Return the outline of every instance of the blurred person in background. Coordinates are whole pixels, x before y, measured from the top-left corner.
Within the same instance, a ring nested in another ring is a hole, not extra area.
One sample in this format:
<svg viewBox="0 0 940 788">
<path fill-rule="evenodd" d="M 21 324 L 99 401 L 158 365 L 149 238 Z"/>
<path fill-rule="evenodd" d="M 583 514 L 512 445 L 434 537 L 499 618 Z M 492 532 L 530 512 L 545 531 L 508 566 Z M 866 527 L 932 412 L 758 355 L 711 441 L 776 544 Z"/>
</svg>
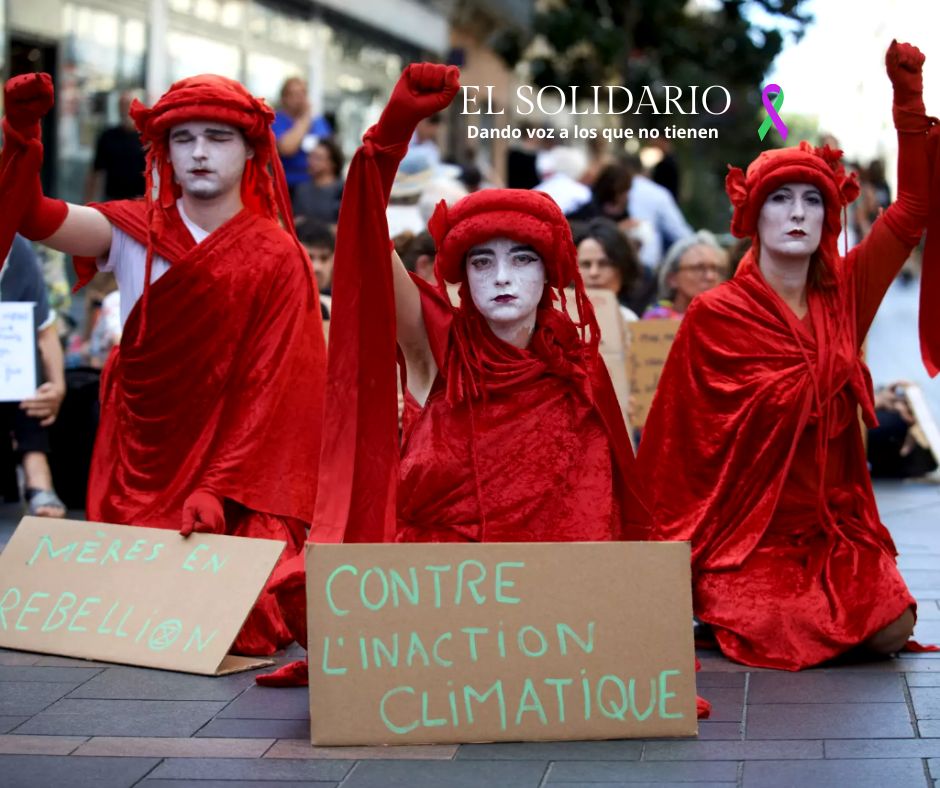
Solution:
<svg viewBox="0 0 940 788">
<path fill-rule="evenodd" d="M 119 124 L 104 130 L 97 139 L 92 167 L 88 174 L 85 189 L 85 202 L 101 200 L 130 199 L 143 196 L 145 185 L 145 153 L 138 133 L 129 112 L 130 105 L 136 96 L 134 91 L 123 91 L 119 98 Z"/>
<path fill-rule="evenodd" d="M 334 226 L 337 222 L 343 186 L 342 175 L 344 160 L 342 151 L 337 143 L 331 139 L 320 139 L 307 156 L 308 171 L 310 179 L 295 186 L 292 196 L 292 207 L 295 216 Z"/>
<path fill-rule="evenodd" d="M 579 181 L 584 174 L 588 166 L 587 156 L 581 149 L 569 146 L 555 146 L 537 160 L 537 166 L 541 180 L 534 189 L 548 194 L 558 205 L 566 217 L 576 213 L 591 203 L 592 195 L 589 187 Z"/>
<path fill-rule="evenodd" d="M 701 230 L 692 235 L 676 242 L 670 247 L 657 272 L 657 280 L 659 284 L 658 301 L 644 312 L 643 319 L 681 319 L 696 296 L 713 288 L 728 278 L 730 271 L 728 254 L 720 245 L 714 235 L 706 230 Z"/>
<path fill-rule="evenodd" d="M 582 224 L 576 224 L 573 229 L 579 267 L 585 287 L 608 290 L 616 294 L 623 319 L 629 322 L 636 321 L 639 316 L 628 307 L 632 287 L 639 272 L 639 265 L 632 246 L 614 222 L 608 219 L 598 218 Z"/>
<path fill-rule="evenodd" d="M 283 166 L 289 193 L 293 196 L 294 191 L 297 186 L 310 180 L 307 157 L 320 139 L 332 136 L 333 130 L 329 123 L 324 117 L 315 115 L 308 96 L 308 86 L 303 78 L 295 76 L 286 79 L 281 88 L 279 106 L 276 112 L 272 128 L 277 142 L 277 150 Z"/>
<path fill-rule="evenodd" d="M 297 230 L 298 238 L 310 257 L 321 303 L 321 313 L 324 320 L 330 319 L 331 293 L 335 244 L 335 235 L 332 229 L 326 224 L 308 219 L 298 225 Z"/>
<path fill-rule="evenodd" d="M 638 157 L 626 157 L 624 162 L 631 172 L 632 178 L 627 203 L 627 209 L 630 217 L 646 226 L 646 231 L 639 227 L 632 228 L 630 233 L 636 233 L 642 240 L 639 255 L 640 262 L 651 271 L 656 269 L 666 249 L 676 241 L 692 234 L 693 230 L 686 221 L 676 201 L 670 192 L 644 175 Z"/>
</svg>

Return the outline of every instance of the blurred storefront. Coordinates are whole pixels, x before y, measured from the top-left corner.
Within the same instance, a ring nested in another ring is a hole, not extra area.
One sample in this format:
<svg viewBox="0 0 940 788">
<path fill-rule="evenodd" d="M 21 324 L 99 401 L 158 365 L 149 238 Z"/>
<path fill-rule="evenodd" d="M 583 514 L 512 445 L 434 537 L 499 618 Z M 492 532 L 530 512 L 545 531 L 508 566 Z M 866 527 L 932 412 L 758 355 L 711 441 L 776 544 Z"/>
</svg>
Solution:
<svg viewBox="0 0 940 788">
<path fill-rule="evenodd" d="M 297 75 L 307 77 L 315 110 L 333 117 L 342 146 L 351 153 L 366 126 L 376 118 L 405 62 L 426 57 L 441 59 L 448 47 L 448 2 L 440 0 L 382 0 L 381 5 L 360 0 L 283 0 L 279 2 L 255 0 L 5 0 L 0 0 L 0 71 L 4 76 L 41 69 L 55 74 L 57 105 L 44 130 L 47 152 L 44 178 L 58 197 L 82 202 L 85 182 L 99 131 L 118 122 L 118 102 L 121 92 L 131 90 L 152 101 L 175 80 L 193 74 L 209 72 L 236 78 L 274 105 L 284 78 Z"/>
</svg>

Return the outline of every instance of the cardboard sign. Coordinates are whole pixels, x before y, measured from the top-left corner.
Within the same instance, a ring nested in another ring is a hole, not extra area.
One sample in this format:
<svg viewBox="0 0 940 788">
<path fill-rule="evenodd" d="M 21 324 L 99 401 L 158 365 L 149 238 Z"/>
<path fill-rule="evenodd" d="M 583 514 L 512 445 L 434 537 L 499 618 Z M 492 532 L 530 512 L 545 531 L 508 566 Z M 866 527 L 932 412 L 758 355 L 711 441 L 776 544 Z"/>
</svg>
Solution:
<svg viewBox="0 0 940 788">
<path fill-rule="evenodd" d="M 25 302 L 0 302 L 0 402 L 18 402 L 34 397 L 37 388 L 36 369 L 36 339 L 34 325 L 34 304 Z"/>
<path fill-rule="evenodd" d="M 633 399 L 632 427 L 642 427 L 645 423 L 665 362 L 681 321 L 662 319 L 647 319 L 627 324 L 627 329 L 630 335 L 628 362 L 630 392 Z"/>
<path fill-rule="evenodd" d="M 273 663 L 269 660 L 226 655 L 271 572 L 286 543 L 280 541 L 194 533 L 186 539 L 171 530 L 32 517 L 24 517 L 0 557 L 0 643 L 1 647 L 208 675 L 221 675 Z"/>
<path fill-rule="evenodd" d="M 311 740 L 316 745 L 451 743 L 493 741 L 601 739 L 695 735 L 697 731 L 689 544 L 685 543 L 577 543 L 389 544 L 310 545 L 306 556 Z"/>
</svg>

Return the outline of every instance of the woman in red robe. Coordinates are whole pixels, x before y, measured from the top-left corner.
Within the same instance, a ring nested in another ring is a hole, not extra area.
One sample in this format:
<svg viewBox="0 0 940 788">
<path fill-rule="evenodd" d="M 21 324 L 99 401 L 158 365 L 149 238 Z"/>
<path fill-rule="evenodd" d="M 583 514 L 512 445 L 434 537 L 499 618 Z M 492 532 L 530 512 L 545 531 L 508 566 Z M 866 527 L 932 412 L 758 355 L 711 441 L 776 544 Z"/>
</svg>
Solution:
<svg viewBox="0 0 940 788">
<path fill-rule="evenodd" d="M 696 299 L 684 319 L 660 381 L 638 455 L 654 519 L 653 538 L 692 541 L 695 611 L 726 656 L 748 665 L 793 670 L 814 666 L 861 645 L 879 654 L 896 652 L 910 639 L 915 619 L 915 602 L 897 569 L 895 545 L 879 518 L 867 470 L 858 421 L 859 405 L 867 423 L 874 423 L 870 377 L 861 357 L 861 346 L 885 291 L 920 238 L 928 218 L 928 194 L 937 207 L 940 191 L 931 181 L 928 147 L 936 122 L 926 117 L 921 97 L 923 56 L 914 46 L 893 43 L 886 63 L 894 89 L 894 117 L 899 136 L 898 199 L 884 214 L 865 241 L 842 258 L 836 249 L 842 211 L 859 193 L 854 177 L 846 177 L 838 151 L 807 145 L 763 152 L 744 173 L 731 167 L 726 186 L 734 207 L 732 234 L 754 240 L 733 279 Z M 934 249 L 928 242 L 923 284 L 926 298 L 936 298 Z M 927 336 L 924 352 L 936 361 L 940 348 Z"/>
</svg>

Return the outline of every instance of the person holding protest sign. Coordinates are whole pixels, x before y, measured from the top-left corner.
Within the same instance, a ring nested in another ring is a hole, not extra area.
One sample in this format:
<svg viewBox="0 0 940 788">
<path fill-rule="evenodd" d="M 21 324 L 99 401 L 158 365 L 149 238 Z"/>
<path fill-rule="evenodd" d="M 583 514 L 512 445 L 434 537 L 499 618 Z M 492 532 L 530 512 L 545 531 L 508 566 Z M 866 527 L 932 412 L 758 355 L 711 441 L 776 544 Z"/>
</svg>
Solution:
<svg viewBox="0 0 940 788">
<path fill-rule="evenodd" d="M 330 354 L 319 499 L 310 538 L 315 542 L 376 542 L 557 541 L 638 539 L 645 534 L 649 516 L 636 487 L 632 451 L 612 385 L 598 351 L 599 329 L 584 289 L 569 225 L 553 199 L 539 192 L 501 189 L 478 191 L 449 207 L 441 201 L 428 224 L 436 246 L 435 285 L 408 273 L 395 252 L 390 255 L 385 210 L 395 173 L 418 121 L 447 107 L 459 89 L 457 68 L 414 63 L 404 71 L 377 125 L 367 132 L 349 170 L 340 214 L 334 270 L 331 346 L 342 351 Z M 279 569 L 276 591 L 299 643 L 306 645 L 304 566 L 300 557 Z M 396 411 L 396 360 L 399 351 L 404 362 L 407 401 L 399 463 Z M 307 684 L 306 665 L 290 664 L 258 682 L 271 685 Z M 572 285 L 577 317 L 573 320 L 565 310 L 566 288 Z M 445 284 L 459 284 L 460 304 L 452 306 Z"/>
<path fill-rule="evenodd" d="M 30 73 L 7 81 L 5 91 L 4 148 L 0 163 L 1 178 L 11 173 L 3 164 L 16 163 L 17 193 L 0 195 L 14 210 L 0 212 L 0 243 L 9 235 L 12 221 L 25 236 L 74 255 L 81 287 L 99 270 L 114 271 L 121 293 L 123 336 L 103 372 L 101 417 L 89 483 L 87 511 L 90 520 L 178 529 L 185 537 L 194 531 L 278 539 L 288 543 L 283 558 L 295 555 L 302 545 L 315 498 L 325 352 L 318 297 L 309 261 L 294 234 L 284 178 L 271 129 L 273 111 L 234 81 L 210 74 L 177 81 L 151 109 L 135 101 L 130 112 L 147 147 L 146 198 L 87 206 L 69 204 L 43 196 L 37 173 L 41 154 L 39 121 L 54 103 L 50 76 Z M 232 648 L 241 654 L 269 654 L 291 640 L 273 599 L 262 596 Z"/>
<path fill-rule="evenodd" d="M 731 167 L 725 184 L 734 207 L 732 234 L 754 240 L 732 280 L 697 296 L 686 314 L 660 381 L 638 455 L 654 517 L 653 538 L 692 541 L 695 612 L 728 658 L 753 666 L 791 670 L 807 669 L 858 647 L 881 654 L 921 648 L 909 641 L 915 621 L 915 602 L 897 568 L 895 547 L 877 512 L 858 424 L 859 405 L 869 425 L 874 419 L 870 376 L 859 351 L 884 293 L 930 221 L 923 285 L 927 300 L 940 298 L 936 284 L 937 246 L 930 236 L 940 232 L 940 168 L 930 161 L 929 147 L 939 139 L 937 121 L 927 117 L 922 100 L 922 53 L 914 46 L 893 42 L 887 54 L 887 71 L 894 88 L 894 118 L 899 140 L 897 202 L 876 222 L 870 235 L 842 259 L 837 250 L 840 216 L 859 190 L 840 162 L 841 151 L 809 146 L 765 151 L 744 171 Z M 926 362 L 936 370 L 940 347 L 921 323 Z"/>
</svg>

